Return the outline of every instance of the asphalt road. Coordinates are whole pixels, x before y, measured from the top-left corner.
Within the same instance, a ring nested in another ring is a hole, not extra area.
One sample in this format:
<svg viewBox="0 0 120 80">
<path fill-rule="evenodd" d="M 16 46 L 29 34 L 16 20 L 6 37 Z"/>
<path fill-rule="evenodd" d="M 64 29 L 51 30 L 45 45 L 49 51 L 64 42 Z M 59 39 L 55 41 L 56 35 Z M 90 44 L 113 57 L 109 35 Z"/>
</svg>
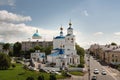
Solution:
<svg viewBox="0 0 120 80">
<path fill-rule="evenodd" d="M 120 78 L 116 77 L 117 73 L 115 73 L 111 72 L 109 68 L 107 67 L 109 66 L 104 66 L 102 65 L 95 59 L 91 56 L 90 57 L 90 74 L 91 78 L 90 76 L 91 79 L 93 75 L 96 75 L 97 76 L 97 80 L 120 80 Z M 95 68 L 96 70 L 96 68 L 99 70 L 99 74 L 94 74 L 93 72 Z M 105 70 L 107 73 L 107 75 L 103 75 L 101 74 L 102 70 Z M 87 59 L 88 59 L 86 56 L 86 62 L 88 63 Z M 88 79 L 87 75 L 88 77 L 88 73 L 85 78 L 87 77 L 87 80 L 88 80 Z"/>
</svg>

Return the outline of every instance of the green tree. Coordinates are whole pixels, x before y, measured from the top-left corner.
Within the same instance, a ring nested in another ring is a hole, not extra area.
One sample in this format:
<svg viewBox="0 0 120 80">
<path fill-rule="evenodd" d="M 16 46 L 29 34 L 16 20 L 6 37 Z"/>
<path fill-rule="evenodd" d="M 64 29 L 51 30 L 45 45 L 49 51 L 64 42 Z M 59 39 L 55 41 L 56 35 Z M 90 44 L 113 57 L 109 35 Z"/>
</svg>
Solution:
<svg viewBox="0 0 120 80">
<path fill-rule="evenodd" d="M 48 80 L 57 80 L 55 74 L 50 74 L 50 79 Z"/>
<path fill-rule="evenodd" d="M 35 52 L 35 49 L 33 48 L 32 47 L 29 51 L 30 53 Z"/>
<path fill-rule="evenodd" d="M 3 50 L 8 54 L 9 53 L 10 45 L 9 43 L 5 43 L 3 46 Z"/>
<path fill-rule="evenodd" d="M 11 60 L 9 56 L 8 55 L 4 53 L 0 53 L 0 69 L 5 70 L 9 68 L 11 64 Z"/>
<path fill-rule="evenodd" d="M 37 46 L 34 47 L 35 50 L 40 50 L 42 52 L 46 51 L 43 49 L 46 49 L 42 47 L 37 45 Z"/>
<path fill-rule="evenodd" d="M 85 50 L 77 44 L 75 45 L 77 52 L 77 54 L 81 56 L 84 56 L 85 54 Z"/>
<path fill-rule="evenodd" d="M 41 76 L 38 76 L 38 80 L 44 80 L 44 76 L 43 75 L 39 75 Z"/>
<path fill-rule="evenodd" d="M 45 54 L 47 55 L 51 54 L 51 50 L 54 48 L 51 46 L 49 46 L 45 48 Z"/>
<path fill-rule="evenodd" d="M 12 64 L 12 68 L 15 68 L 17 66 L 14 64 Z"/>
<path fill-rule="evenodd" d="M 34 80 L 34 79 L 31 75 L 29 78 L 28 76 L 26 80 Z"/>
<path fill-rule="evenodd" d="M 14 56 L 15 56 L 19 57 L 21 54 L 20 55 L 21 51 L 21 43 L 20 42 L 16 42 L 13 47 L 13 52 Z"/>
<path fill-rule="evenodd" d="M 40 50 L 41 48 L 41 47 L 37 45 L 37 46 L 34 47 L 35 50 Z"/>
</svg>

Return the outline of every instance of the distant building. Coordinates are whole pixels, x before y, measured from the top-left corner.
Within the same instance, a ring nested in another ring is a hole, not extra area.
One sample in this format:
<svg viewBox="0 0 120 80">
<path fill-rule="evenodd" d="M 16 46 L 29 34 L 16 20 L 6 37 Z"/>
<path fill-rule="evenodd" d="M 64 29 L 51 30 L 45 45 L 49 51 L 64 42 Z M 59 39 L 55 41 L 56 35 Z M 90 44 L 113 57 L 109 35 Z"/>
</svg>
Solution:
<svg viewBox="0 0 120 80">
<path fill-rule="evenodd" d="M 42 47 L 46 47 L 51 46 L 53 45 L 53 41 L 40 41 L 36 40 L 38 41 L 23 41 L 22 44 L 22 51 L 27 51 L 31 49 L 32 48 L 33 48 L 38 45 Z"/>
<path fill-rule="evenodd" d="M 115 65 L 120 64 L 120 45 L 109 45 L 111 44 L 107 45 L 108 44 L 104 45 L 95 44 L 91 45 L 90 50 L 92 54 L 93 52 L 93 56 L 94 56 L 107 63 L 107 64 L 111 64 Z"/>
<path fill-rule="evenodd" d="M 53 45 L 53 41 L 40 41 L 38 40 L 42 38 L 41 37 L 39 33 L 38 34 L 38 30 L 35 30 L 37 31 L 33 34 L 32 39 L 35 39 L 37 41 L 29 41 L 31 40 L 27 41 L 22 41 L 22 51 L 27 51 L 31 49 L 32 48 L 33 48 L 38 45 L 38 46 L 45 47 L 52 46 Z"/>
</svg>

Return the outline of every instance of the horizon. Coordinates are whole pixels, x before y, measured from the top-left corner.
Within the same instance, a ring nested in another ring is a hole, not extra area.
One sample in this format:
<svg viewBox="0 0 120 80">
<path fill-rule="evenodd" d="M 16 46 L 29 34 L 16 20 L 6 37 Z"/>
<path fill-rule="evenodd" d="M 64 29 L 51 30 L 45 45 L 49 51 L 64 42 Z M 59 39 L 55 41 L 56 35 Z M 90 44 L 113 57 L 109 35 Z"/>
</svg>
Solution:
<svg viewBox="0 0 120 80">
<path fill-rule="evenodd" d="M 74 29 L 74 33 L 76 37 L 76 41 L 80 46 L 84 48 L 88 48 L 90 45 L 95 43 L 100 44 L 109 44 L 113 42 L 120 44 L 120 30 L 119 32 L 120 26 L 120 22 L 119 24 L 120 18 L 120 10 L 119 12 L 120 4 L 119 6 L 120 1 L 116 1 L 112 0 L 108 1 L 109 0 L 74 0 L 76 1 L 70 0 L 50 0 L 52 1 L 46 0 L 45 1 L 39 0 L 34 1 L 32 0 L 0 0 L 0 42 L 11 42 L 13 43 L 18 41 L 20 42 L 26 40 L 27 42 L 28 38 L 31 38 L 34 33 L 36 29 L 38 29 L 41 36 L 43 36 L 43 40 L 52 40 L 54 36 L 60 35 L 59 34 L 59 29 L 62 24 L 63 28 L 64 34 L 66 34 L 66 30 L 69 26 L 69 21 L 71 18 L 72 28 Z"/>
</svg>

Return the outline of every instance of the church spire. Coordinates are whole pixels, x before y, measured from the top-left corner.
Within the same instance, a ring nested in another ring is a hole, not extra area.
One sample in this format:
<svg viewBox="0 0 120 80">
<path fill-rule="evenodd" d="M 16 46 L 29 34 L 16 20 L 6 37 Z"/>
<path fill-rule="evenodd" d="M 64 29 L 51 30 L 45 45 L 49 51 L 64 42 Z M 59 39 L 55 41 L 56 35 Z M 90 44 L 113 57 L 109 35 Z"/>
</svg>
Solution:
<svg viewBox="0 0 120 80">
<path fill-rule="evenodd" d="M 71 21 L 71 20 L 70 18 L 69 27 L 70 29 L 72 24 Z"/>
<path fill-rule="evenodd" d="M 60 36 L 63 36 L 63 29 L 61 24 L 60 31 Z"/>
</svg>

